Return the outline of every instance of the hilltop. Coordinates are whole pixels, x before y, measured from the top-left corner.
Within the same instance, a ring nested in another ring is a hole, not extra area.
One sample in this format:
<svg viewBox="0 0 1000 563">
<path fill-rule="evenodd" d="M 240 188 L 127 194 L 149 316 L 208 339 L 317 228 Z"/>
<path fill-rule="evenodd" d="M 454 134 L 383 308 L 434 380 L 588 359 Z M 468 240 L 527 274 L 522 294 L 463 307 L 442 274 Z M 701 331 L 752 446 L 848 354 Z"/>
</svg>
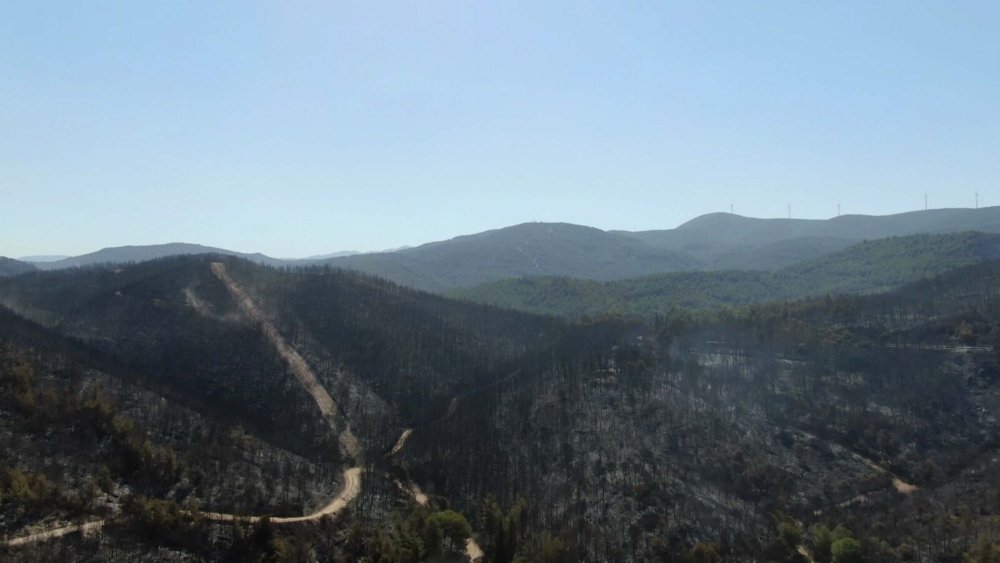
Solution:
<svg viewBox="0 0 1000 563">
<path fill-rule="evenodd" d="M 653 247 L 629 237 L 593 228 L 563 223 L 527 223 L 505 228 L 423 245 L 390 253 L 375 253 L 338 258 L 324 262 L 332 266 L 359 271 L 388 279 L 410 287 L 433 291 L 456 287 L 465 287 L 512 277 L 546 275 L 559 275 L 602 280 L 617 279 L 657 272 L 697 269 L 700 263 L 697 259 L 683 253 Z"/>
<path fill-rule="evenodd" d="M 37 268 L 29 263 L 5 257 L 0 256 L 0 276 L 6 276 L 15 275 L 27 272 L 33 271 Z"/>
<path fill-rule="evenodd" d="M 241 257 L 258 263 L 276 265 L 283 263 L 282 260 L 271 258 L 260 253 L 249 254 L 196 244 L 182 243 L 168 243 L 166 244 L 112 247 L 103 249 L 87 254 L 43 262 L 38 262 L 34 265 L 40 270 L 54 270 L 100 264 L 115 264 L 147 261 L 172 256 L 209 254 L 217 254 Z"/>
<path fill-rule="evenodd" d="M 756 269 L 774 269 L 843 248 L 859 241 L 920 234 L 933 234 L 972 231 L 1000 233 L 1000 206 L 975 209 L 935 209 L 880 216 L 858 215 L 844 215 L 824 220 L 796 219 L 760 219 L 725 213 L 713 213 L 697 217 L 673 229 L 621 233 L 637 238 L 652 246 L 690 253 L 701 257 L 711 269 L 751 268 Z"/>
</svg>

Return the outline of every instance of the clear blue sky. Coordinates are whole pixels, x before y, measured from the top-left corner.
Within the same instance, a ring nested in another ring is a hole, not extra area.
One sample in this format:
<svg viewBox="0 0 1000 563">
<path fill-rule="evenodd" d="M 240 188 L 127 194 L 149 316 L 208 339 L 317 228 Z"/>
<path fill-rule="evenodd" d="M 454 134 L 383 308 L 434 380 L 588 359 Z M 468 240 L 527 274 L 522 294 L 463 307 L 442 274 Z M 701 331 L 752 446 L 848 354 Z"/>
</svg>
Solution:
<svg viewBox="0 0 1000 563">
<path fill-rule="evenodd" d="M 283 256 L 409 245 L 532 220 L 573 222 L 608 229 L 669 228 L 702 213 L 729 209 L 751 216 L 783 216 L 790 202 L 794 217 L 829 218 L 840 202 L 845 212 L 883 214 L 920 208 L 926 191 L 932 207 L 971 207 L 976 189 L 985 205 L 1000 204 L 1000 6 L 999 2 L 662 2 L 361 2 L 293 1 L 47 2 L 7 2 L 0 21 L 0 255 L 85 252 L 106 246 L 186 241 Z"/>
</svg>

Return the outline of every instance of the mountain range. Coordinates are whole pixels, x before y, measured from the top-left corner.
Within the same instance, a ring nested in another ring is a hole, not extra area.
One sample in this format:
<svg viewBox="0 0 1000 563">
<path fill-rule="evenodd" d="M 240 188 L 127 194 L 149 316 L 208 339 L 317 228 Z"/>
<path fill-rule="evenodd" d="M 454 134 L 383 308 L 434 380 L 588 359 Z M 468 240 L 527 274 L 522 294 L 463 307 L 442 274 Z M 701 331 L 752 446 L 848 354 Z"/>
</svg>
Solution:
<svg viewBox="0 0 1000 563">
<path fill-rule="evenodd" d="M 723 213 L 712 213 L 695 218 L 674 229 L 623 233 L 640 239 L 652 246 L 696 253 L 709 261 L 714 257 L 724 257 L 719 267 L 732 267 L 730 254 L 743 250 L 755 251 L 783 241 L 809 241 L 820 246 L 846 244 L 857 241 L 925 233 L 945 233 L 965 231 L 1000 232 L 1000 206 L 974 209 L 935 209 L 880 216 L 856 215 L 844 215 L 825 220 L 789 219 L 758 219 Z"/>
<path fill-rule="evenodd" d="M 712 270 L 777 270 L 803 261 L 834 253 L 861 241 L 923 233 L 930 234 L 975 231 L 1000 234 L 1000 207 L 973 209 L 941 209 L 882 216 L 847 215 L 826 220 L 782 219 L 756 219 L 721 213 L 703 215 L 671 230 L 636 231 L 609 231 L 563 223 L 528 223 L 393 251 L 289 260 L 185 243 L 109 248 L 85 255 L 33 265 L 40 269 L 58 269 L 104 263 L 138 262 L 167 256 L 208 253 L 236 256 L 267 265 L 294 266 L 325 265 L 364 272 L 419 289 L 440 292 L 514 278 L 540 276 L 562 276 L 601 281 L 621 280 L 661 273 Z"/>
</svg>

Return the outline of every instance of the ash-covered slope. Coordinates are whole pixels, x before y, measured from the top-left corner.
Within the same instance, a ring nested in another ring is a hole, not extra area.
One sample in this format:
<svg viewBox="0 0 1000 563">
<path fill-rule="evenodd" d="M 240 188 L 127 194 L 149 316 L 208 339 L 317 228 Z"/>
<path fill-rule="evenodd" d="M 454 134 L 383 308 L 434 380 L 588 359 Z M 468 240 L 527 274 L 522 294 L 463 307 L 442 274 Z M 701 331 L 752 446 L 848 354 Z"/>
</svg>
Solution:
<svg viewBox="0 0 1000 563">
<path fill-rule="evenodd" d="M 735 561 L 796 561 L 802 549 L 819 560 L 830 560 L 829 530 L 845 525 L 842 535 L 857 535 L 862 561 L 908 561 L 917 549 L 931 560 L 959 560 L 975 548 L 975 542 L 939 542 L 928 539 L 943 526 L 951 530 L 958 510 L 971 537 L 997 530 L 993 502 L 1000 492 L 996 411 L 1000 406 L 1000 372 L 995 325 L 1000 319 L 1000 292 L 995 283 L 1000 265 L 989 263 L 969 267 L 884 295 L 792 302 L 706 317 L 699 323 L 680 311 L 655 323 L 617 332 L 619 341 L 609 354 L 592 345 L 588 360 L 553 364 L 541 371 L 523 374 L 492 390 L 460 397 L 451 416 L 414 435 L 405 453 L 414 475 L 430 491 L 447 493 L 455 505 L 471 510 L 485 494 L 497 495 L 502 506 L 516 506 L 516 498 L 528 498 L 538 525 L 571 549 L 572 560 L 677 560 L 695 541 L 715 544 L 699 548 Z M 485 548 L 507 550 L 511 539 L 501 534 Z"/>
</svg>

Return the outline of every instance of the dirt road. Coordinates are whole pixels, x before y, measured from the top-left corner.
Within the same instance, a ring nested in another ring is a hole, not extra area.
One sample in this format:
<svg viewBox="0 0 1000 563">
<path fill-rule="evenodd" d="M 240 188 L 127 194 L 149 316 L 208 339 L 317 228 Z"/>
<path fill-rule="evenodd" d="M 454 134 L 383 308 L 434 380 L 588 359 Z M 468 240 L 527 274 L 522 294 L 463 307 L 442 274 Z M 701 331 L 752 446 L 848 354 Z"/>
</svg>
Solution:
<svg viewBox="0 0 1000 563">
<path fill-rule="evenodd" d="M 344 470 L 344 486 L 340 493 L 326 505 L 311 514 L 294 517 L 279 517 L 267 516 L 272 524 L 277 525 L 314 521 L 328 515 L 332 516 L 340 512 L 360 493 L 362 468 L 354 467 Z M 66 526 L 10 539 L 6 545 L 10 547 L 20 546 L 62 537 L 74 533 L 80 532 L 84 534 L 98 530 L 105 524 L 105 520 L 96 520 L 82 524 Z M 202 512 L 201 517 L 206 520 L 225 522 L 231 522 L 238 519 L 253 523 L 261 521 L 265 516 L 248 516 L 211 512 Z"/>
<path fill-rule="evenodd" d="M 395 444 L 386 456 L 387 457 L 391 457 L 395 455 L 401 451 L 410 435 L 412 434 L 413 430 L 412 428 L 406 428 L 402 433 Z"/>
<path fill-rule="evenodd" d="M 418 505 L 427 506 L 429 502 L 429 498 L 421 490 L 416 484 L 411 481 L 405 484 L 397 479 L 396 483 L 399 488 L 410 495 Z M 391 458 L 400 452 L 408 439 L 412 434 L 414 429 L 410 428 L 405 428 L 392 448 L 384 457 Z"/>
<path fill-rule="evenodd" d="M 466 545 L 465 554 L 471 563 L 476 563 L 480 561 L 484 558 L 485 554 L 484 552 L 475 540 L 470 536 L 466 541 Z"/>
<path fill-rule="evenodd" d="M 10 547 L 25 545 L 57 538 L 78 532 L 86 534 L 100 529 L 104 524 L 104 520 L 96 520 L 86 523 L 66 526 L 13 538 L 7 541 L 6 545 Z"/>
<path fill-rule="evenodd" d="M 325 506 L 308 515 L 293 517 L 279 517 L 267 516 L 272 524 L 284 524 L 314 521 L 329 515 L 335 515 L 346 507 L 360 493 L 362 468 L 354 467 L 344 470 L 344 486 L 340 493 Z M 265 516 L 241 516 L 230 514 L 210 512 L 202 512 L 201 517 L 207 520 L 230 522 L 239 518 L 254 523 L 261 521 Z"/>
<path fill-rule="evenodd" d="M 269 319 L 262 315 L 247 292 L 229 276 L 223 263 L 215 262 L 211 264 L 211 271 L 224 285 L 246 315 L 259 323 L 265 335 L 279 353 L 289 364 L 296 378 L 310 394 L 332 428 L 336 429 L 337 406 L 330 394 L 322 385 L 304 358 L 288 344 Z M 356 464 L 360 464 L 361 447 L 346 421 L 339 437 L 341 444 Z"/>
<path fill-rule="evenodd" d="M 411 481 L 407 484 L 397 480 L 395 484 L 408 493 L 418 505 L 427 506 L 429 502 L 429 498 L 421 490 L 416 484 Z M 465 553 L 471 563 L 476 563 L 486 555 L 476 541 L 471 537 L 466 539 L 465 549 Z M 393 447 L 386 455 L 386 457 L 392 457 L 404 448 L 406 442 L 413 432 L 413 428 L 405 428 Z M 452 406 L 454 406 L 456 401 L 452 400 Z"/>
</svg>

